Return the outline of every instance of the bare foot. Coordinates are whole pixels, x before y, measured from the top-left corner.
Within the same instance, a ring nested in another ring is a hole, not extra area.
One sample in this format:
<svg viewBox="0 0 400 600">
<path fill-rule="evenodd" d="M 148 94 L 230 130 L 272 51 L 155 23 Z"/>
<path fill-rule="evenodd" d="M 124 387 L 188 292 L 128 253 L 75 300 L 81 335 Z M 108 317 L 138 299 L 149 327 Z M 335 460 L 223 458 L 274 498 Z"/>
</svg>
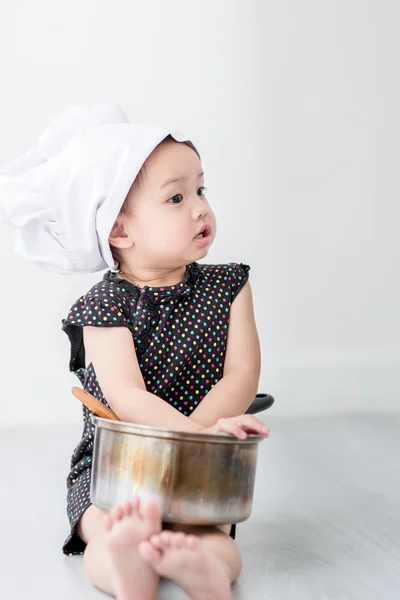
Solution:
<svg viewBox="0 0 400 600">
<path fill-rule="evenodd" d="M 108 532 L 107 544 L 109 551 L 114 572 L 112 582 L 115 595 L 118 600 L 154 600 L 158 588 L 159 576 L 148 563 L 144 561 L 138 553 L 138 545 L 144 540 L 157 533 L 161 530 L 161 513 L 156 503 L 151 500 L 141 500 L 136 497 L 129 501 L 115 505 L 105 517 L 105 525 Z"/>
<path fill-rule="evenodd" d="M 153 535 L 148 541 L 144 541 L 139 544 L 139 553 L 154 569 L 159 575 L 173 580 L 182 587 L 192 600 L 231 600 L 231 586 L 227 572 L 217 558 L 206 553 L 198 536 L 184 534 L 183 532 L 164 531 L 159 534 Z"/>
</svg>

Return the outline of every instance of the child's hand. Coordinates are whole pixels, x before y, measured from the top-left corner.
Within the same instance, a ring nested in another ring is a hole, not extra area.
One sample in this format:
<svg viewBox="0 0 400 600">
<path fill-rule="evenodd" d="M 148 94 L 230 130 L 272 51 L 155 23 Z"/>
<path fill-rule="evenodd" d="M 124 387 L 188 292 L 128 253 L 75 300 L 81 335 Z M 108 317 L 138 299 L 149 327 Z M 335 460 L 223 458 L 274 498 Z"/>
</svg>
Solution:
<svg viewBox="0 0 400 600">
<path fill-rule="evenodd" d="M 219 419 L 215 425 L 211 427 L 202 429 L 199 433 L 218 434 L 231 434 L 240 439 L 246 439 L 248 434 L 257 434 L 267 438 L 269 433 L 269 428 L 256 418 L 253 416 L 248 414 L 245 414 L 234 417 Z"/>
</svg>

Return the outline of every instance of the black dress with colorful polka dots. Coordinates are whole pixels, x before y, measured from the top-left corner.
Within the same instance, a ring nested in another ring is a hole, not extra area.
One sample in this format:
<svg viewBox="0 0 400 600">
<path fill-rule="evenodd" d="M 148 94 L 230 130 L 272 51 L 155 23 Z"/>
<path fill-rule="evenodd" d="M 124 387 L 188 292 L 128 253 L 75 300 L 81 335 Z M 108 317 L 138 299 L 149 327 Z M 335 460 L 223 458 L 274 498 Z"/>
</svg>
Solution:
<svg viewBox="0 0 400 600">
<path fill-rule="evenodd" d="M 104 327 L 126 327 L 131 331 L 138 360 L 147 391 L 153 393 L 184 414 L 188 416 L 222 377 L 225 357 L 231 304 L 248 279 L 249 266 L 244 264 L 210 265 L 194 263 L 187 266 L 184 281 L 174 286 L 140 288 L 119 277 L 112 270 L 105 273 L 103 279 L 75 303 L 61 324 L 71 343 L 70 370 L 77 375 L 83 387 L 105 405 L 109 406 L 100 388 L 93 365 L 86 365 L 82 329 L 85 325 Z M 70 472 L 67 481 L 67 510 L 71 531 L 63 546 L 63 553 L 70 555 L 84 553 L 85 545 L 76 532 L 76 523 L 90 504 L 90 488 L 94 433 L 95 429 L 90 419 L 90 411 L 83 406 L 83 436 L 72 455 Z M 234 527 L 230 535 L 234 537 Z"/>
</svg>

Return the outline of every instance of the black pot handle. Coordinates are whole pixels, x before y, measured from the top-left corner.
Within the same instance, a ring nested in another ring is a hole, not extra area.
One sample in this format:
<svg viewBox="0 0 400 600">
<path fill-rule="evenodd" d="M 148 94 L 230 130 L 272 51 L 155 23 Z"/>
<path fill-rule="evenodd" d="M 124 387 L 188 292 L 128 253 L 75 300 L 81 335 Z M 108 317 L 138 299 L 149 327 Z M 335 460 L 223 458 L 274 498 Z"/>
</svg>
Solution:
<svg viewBox="0 0 400 600">
<path fill-rule="evenodd" d="M 272 406 L 275 400 L 271 395 L 263 393 L 258 393 L 250 406 L 246 412 L 248 414 L 255 414 L 266 410 Z"/>
</svg>

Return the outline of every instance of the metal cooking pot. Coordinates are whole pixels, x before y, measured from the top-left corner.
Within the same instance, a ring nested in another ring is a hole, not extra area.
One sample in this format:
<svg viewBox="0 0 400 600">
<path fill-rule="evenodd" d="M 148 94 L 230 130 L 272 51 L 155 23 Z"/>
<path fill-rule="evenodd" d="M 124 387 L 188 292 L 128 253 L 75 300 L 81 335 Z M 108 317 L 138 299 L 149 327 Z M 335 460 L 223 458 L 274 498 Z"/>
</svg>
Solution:
<svg viewBox="0 0 400 600">
<path fill-rule="evenodd" d="M 91 501 L 98 507 L 107 510 L 116 503 L 126 500 L 134 496 L 151 497 L 157 500 L 162 510 L 162 517 L 165 522 L 202 525 L 239 523 L 247 519 L 251 514 L 259 442 L 265 438 L 257 435 L 249 435 L 244 441 L 228 435 L 196 434 L 114 421 L 91 415 L 92 422 L 96 426 L 91 487 Z"/>
</svg>

